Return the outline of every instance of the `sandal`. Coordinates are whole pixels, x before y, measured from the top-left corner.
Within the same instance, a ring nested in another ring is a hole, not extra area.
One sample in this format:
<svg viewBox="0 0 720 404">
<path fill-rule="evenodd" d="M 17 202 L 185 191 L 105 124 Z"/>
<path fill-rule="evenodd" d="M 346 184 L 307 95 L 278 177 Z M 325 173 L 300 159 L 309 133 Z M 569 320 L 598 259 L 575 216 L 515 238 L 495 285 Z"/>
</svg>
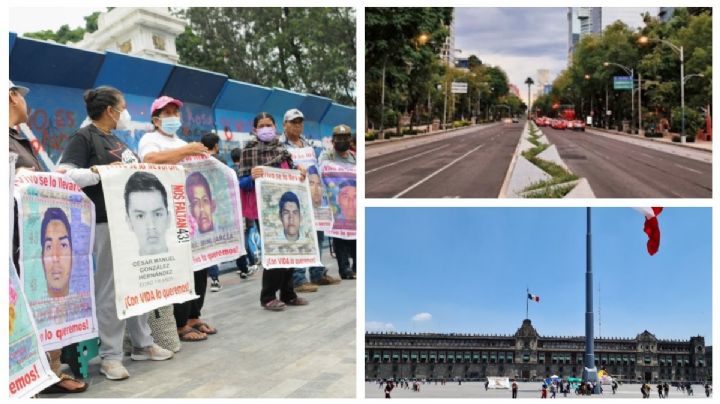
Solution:
<svg viewBox="0 0 720 404">
<path fill-rule="evenodd" d="M 203 341 L 207 339 L 207 335 L 202 336 L 201 338 L 193 338 L 188 335 L 192 334 L 199 335 L 205 334 L 200 331 L 199 330 L 192 327 L 191 328 L 183 332 L 178 332 L 178 334 L 180 341 L 186 342 L 190 342 Z"/>
<path fill-rule="evenodd" d="M 276 299 L 274 299 L 262 305 L 265 309 L 273 311 L 281 311 L 285 309 L 286 305 L 282 302 Z"/>
<path fill-rule="evenodd" d="M 64 373 L 60 375 L 60 381 L 48 387 L 41 391 L 41 394 L 67 394 L 80 393 L 86 391 L 89 386 L 88 383 L 83 382 L 78 380 L 71 376 Z M 73 389 L 69 389 L 60 385 L 61 381 L 69 380 L 84 384 L 79 388 Z"/>
<path fill-rule="evenodd" d="M 217 334 L 217 330 L 214 328 L 208 325 L 207 323 L 201 321 L 191 326 L 194 329 L 198 331 L 206 334 L 211 335 Z"/>
</svg>

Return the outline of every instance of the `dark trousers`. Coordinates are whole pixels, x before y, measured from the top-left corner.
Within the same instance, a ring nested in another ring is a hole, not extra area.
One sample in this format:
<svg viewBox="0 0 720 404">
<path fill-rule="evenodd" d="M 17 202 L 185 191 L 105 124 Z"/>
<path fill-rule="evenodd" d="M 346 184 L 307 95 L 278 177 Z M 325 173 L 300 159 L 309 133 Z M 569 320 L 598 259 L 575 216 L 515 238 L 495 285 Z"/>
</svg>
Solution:
<svg viewBox="0 0 720 404">
<path fill-rule="evenodd" d="M 277 291 L 280 290 L 280 300 L 287 303 L 295 299 L 297 296 L 294 291 L 293 278 L 293 268 L 279 268 L 275 269 L 264 269 L 262 277 L 262 287 L 260 300 L 263 305 L 275 299 Z"/>
<path fill-rule="evenodd" d="M 339 273 L 341 277 L 349 275 L 352 273 L 356 273 L 356 240 L 346 240 L 337 238 L 333 238 L 333 248 L 337 258 Z M 350 257 L 352 259 L 353 263 L 351 268 L 349 262 Z"/>
<path fill-rule="evenodd" d="M 181 303 L 177 304 L 173 304 L 174 312 L 177 328 L 185 327 L 189 319 L 199 319 L 201 315 L 201 310 L 203 306 L 207 287 L 208 268 L 194 272 L 195 293 L 200 296 L 199 298 Z"/>
</svg>

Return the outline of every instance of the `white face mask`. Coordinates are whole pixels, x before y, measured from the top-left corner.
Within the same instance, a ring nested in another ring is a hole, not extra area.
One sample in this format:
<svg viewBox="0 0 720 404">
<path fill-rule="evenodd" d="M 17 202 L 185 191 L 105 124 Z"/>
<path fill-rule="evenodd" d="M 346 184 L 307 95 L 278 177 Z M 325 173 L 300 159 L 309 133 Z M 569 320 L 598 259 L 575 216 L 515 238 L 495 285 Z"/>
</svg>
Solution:
<svg viewBox="0 0 720 404">
<path fill-rule="evenodd" d="M 120 114 L 119 118 L 116 122 L 116 130 L 127 130 L 130 128 L 131 118 L 130 114 L 127 109 L 124 109 L 121 113 L 118 109 L 112 108 L 116 111 L 120 112 Z"/>
</svg>

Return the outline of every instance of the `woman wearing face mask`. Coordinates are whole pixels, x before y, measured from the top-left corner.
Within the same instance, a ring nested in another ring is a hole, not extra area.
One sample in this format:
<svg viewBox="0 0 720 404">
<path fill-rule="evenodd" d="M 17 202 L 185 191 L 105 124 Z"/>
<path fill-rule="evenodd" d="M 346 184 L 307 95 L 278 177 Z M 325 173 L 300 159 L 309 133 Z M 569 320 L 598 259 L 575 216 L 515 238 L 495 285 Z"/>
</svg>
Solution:
<svg viewBox="0 0 720 404">
<path fill-rule="evenodd" d="M 101 342 L 99 351 L 102 358 L 100 372 L 113 381 L 129 378 L 129 374 L 122 364 L 124 331 L 127 323 L 133 346 L 131 360 L 163 360 L 170 359 L 173 353 L 154 344 L 147 321 L 148 313 L 125 320 L 118 320 L 115 302 L 114 272 L 104 196 L 96 166 L 126 163 L 140 163 L 139 158 L 111 131 L 129 129 L 130 118 L 123 94 L 115 88 L 103 86 L 86 91 L 84 98 L 91 124 L 81 128 L 71 137 L 63 153 L 60 164 L 93 202 L 96 210 L 96 222 L 93 254 L 96 259 L 96 269 L 94 277 L 98 329 Z"/>
<path fill-rule="evenodd" d="M 265 112 L 260 112 L 253 121 L 253 129 L 256 139 L 248 143 L 242 150 L 239 165 L 239 170 L 243 216 L 249 221 L 258 221 L 258 211 L 255 192 L 255 180 L 262 177 L 264 173 L 263 167 L 272 167 L 288 169 L 296 168 L 288 151 L 278 139 L 274 117 Z M 309 304 L 307 300 L 297 296 L 294 291 L 292 275 L 293 268 L 278 268 L 269 270 L 263 270 L 262 288 L 260 300 L 262 306 L 266 309 L 274 311 L 283 310 L 287 305 L 296 306 Z M 301 168 L 301 181 L 304 181 L 305 171 Z M 280 300 L 276 296 L 278 289 L 280 293 Z"/>
<path fill-rule="evenodd" d="M 178 137 L 177 132 L 181 129 L 180 109 L 183 105 L 182 101 L 166 96 L 161 96 L 151 104 L 151 121 L 156 131 L 144 134 L 139 143 L 138 150 L 140 157 L 144 163 L 167 164 L 176 164 L 187 156 L 207 153 L 207 148 L 199 142 L 188 143 Z"/>
</svg>

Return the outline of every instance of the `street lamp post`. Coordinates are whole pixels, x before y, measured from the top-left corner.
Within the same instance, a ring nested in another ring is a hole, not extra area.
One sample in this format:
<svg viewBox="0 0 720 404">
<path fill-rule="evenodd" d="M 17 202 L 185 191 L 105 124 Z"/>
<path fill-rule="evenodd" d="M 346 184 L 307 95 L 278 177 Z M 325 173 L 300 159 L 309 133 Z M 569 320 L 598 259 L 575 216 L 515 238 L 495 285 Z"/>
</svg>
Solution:
<svg viewBox="0 0 720 404">
<path fill-rule="evenodd" d="M 621 68 L 628 74 L 630 74 L 631 78 L 631 123 L 635 124 L 634 123 L 634 80 L 635 82 L 634 75 L 634 69 L 623 65 L 611 62 L 605 62 L 604 65 L 606 67 L 610 65 L 616 66 Z M 638 121 L 638 128 L 639 130 L 642 124 Z M 631 131 L 632 133 L 632 126 Z"/>
<path fill-rule="evenodd" d="M 684 95 L 684 86 L 686 79 L 684 75 L 684 46 L 678 46 L 666 40 L 657 38 L 650 38 L 646 36 L 642 36 L 637 40 L 641 44 L 645 44 L 650 41 L 659 42 L 668 46 L 673 50 L 679 54 L 680 62 L 681 94 L 681 143 L 686 143 L 685 126 L 685 118 Z"/>
</svg>

